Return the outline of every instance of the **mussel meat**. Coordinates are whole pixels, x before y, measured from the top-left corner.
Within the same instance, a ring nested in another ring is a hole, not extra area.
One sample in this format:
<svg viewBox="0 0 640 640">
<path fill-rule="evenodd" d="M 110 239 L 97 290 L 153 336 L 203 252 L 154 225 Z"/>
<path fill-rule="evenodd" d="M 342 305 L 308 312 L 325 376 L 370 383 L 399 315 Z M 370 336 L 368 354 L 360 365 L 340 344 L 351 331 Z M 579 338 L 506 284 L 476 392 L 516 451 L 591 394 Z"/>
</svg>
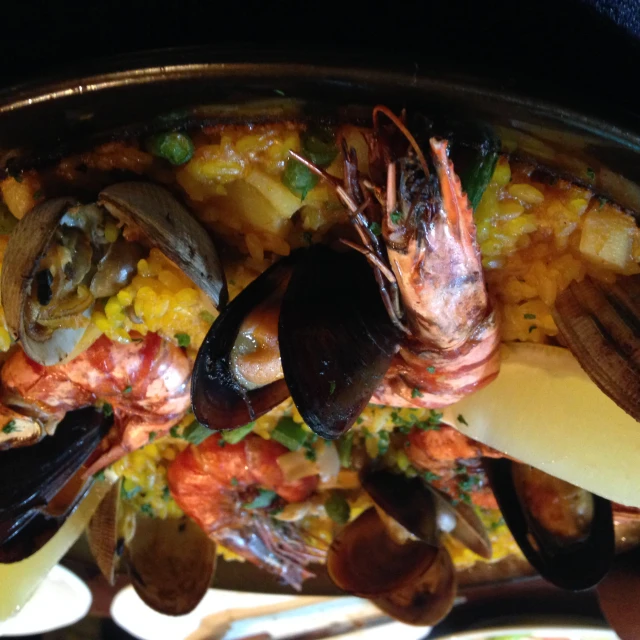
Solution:
<svg viewBox="0 0 640 640">
<path fill-rule="evenodd" d="M 506 459 L 485 459 L 485 464 L 492 488 L 506 523 L 527 560 L 534 566 L 541 576 L 558 587 L 573 590 L 587 589 L 597 584 L 607 573 L 614 557 L 615 541 L 611 502 L 549 475 L 535 468 Z"/>
</svg>

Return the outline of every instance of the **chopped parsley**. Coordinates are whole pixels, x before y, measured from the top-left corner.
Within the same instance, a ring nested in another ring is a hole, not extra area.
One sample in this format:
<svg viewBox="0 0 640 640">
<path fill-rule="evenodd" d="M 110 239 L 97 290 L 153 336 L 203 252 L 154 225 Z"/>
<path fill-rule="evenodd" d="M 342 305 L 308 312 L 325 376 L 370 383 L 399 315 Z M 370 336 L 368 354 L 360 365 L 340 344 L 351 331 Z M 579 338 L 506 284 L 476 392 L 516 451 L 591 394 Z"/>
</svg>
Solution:
<svg viewBox="0 0 640 640">
<path fill-rule="evenodd" d="M 171 437 L 176 438 L 180 438 L 182 437 L 180 433 L 179 432 L 179 427 L 178 425 L 174 425 L 174 426 L 170 428 L 169 433 Z"/>
<path fill-rule="evenodd" d="M 431 410 L 429 416 L 426 420 L 421 420 L 414 414 L 410 414 L 411 417 L 405 418 L 397 411 L 391 412 L 391 419 L 394 425 L 396 425 L 401 433 L 408 433 L 413 427 L 423 430 L 436 430 L 440 429 L 441 421 L 443 414 L 434 410 Z"/>
<path fill-rule="evenodd" d="M 314 462 L 317 458 L 317 455 L 315 449 L 311 446 L 306 444 L 305 449 L 305 458 L 310 461 Z"/>
<path fill-rule="evenodd" d="M 37 200 L 43 197 L 43 193 L 42 190 L 36 190 L 34 194 L 33 195 L 34 200 Z"/>
<path fill-rule="evenodd" d="M 531 320 L 536 319 L 536 315 L 531 313 L 525 313 L 524 315 L 524 319 L 526 319 Z"/>
<path fill-rule="evenodd" d="M 133 386 L 129 385 L 123 391 L 124 394 L 128 394 L 132 392 L 132 387 Z"/>
<path fill-rule="evenodd" d="M 303 232 L 303 238 L 304 242 L 308 245 L 312 245 L 312 234 L 310 231 L 307 231 Z"/>
<path fill-rule="evenodd" d="M 141 487 L 137 485 L 130 490 L 125 489 L 125 483 L 123 482 L 121 486 L 121 497 L 125 499 L 130 500 L 136 495 L 142 491 Z"/>
<path fill-rule="evenodd" d="M 151 431 L 148 436 L 148 442 L 150 443 L 154 441 L 157 436 L 157 432 L 155 431 Z"/>
<path fill-rule="evenodd" d="M 491 523 L 489 527 L 490 531 L 494 532 L 495 531 L 500 527 L 505 525 L 504 517 L 500 517 L 495 521 Z"/>
<path fill-rule="evenodd" d="M 528 332 L 531 333 L 536 329 L 537 329 L 537 325 L 530 325 L 529 328 Z"/>
<path fill-rule="evenodd" d="M 379 455 L 383 455 L 387 453 L 390 443 L 389 436 L 389 432 L 385 431 L 379 431 L 378 434 L 378 449 Z"/>
<path fill-rule="evenodd" d="M 232 477 L 231 480 L 231 484 L 232 486 L 236 486 L 238 485 L 238 481 L 236 477 Z"/>
<path fill-rule="evenodd" d="M 329 384 L 329 394 L 332 395 L 334 394 L 336 388 L 336 384 L 335 380 L 331 380 Z"/>
<path fill-rule="evenodd" d="M 430 483 L 432 482 L 440 479 L 439 475 L 430 471 L 425 471 L 427 472 L 423 472 L 422 476 L 425 481 Z"/>
<path fill-rule="evenodd" d="M 460 501 L 468 505 L 472 505 L 471 496 L 467 493 L 461 493 L 460 496 Z"/>
<path fill-rule="evenodd" d="M 274 93 L 278 95 L 278 96 L 285 97 L 285 92 L 279 89 L 273 89 Z"/>
<path fill-rule="evenodd" d="M 166 501 L 168 501 L 171 497 L 170 491 L 168 486 L 166 486 L 163 488 L 162 495 L 162 499 Z"/>
<path fill-rule="evenodd" d="M 382 231 L 380 224 L 377 222 L 370 222 L 369 227 L 370 231 L 376 236 L 380 236 Z"/>
<path fill-rule="evenodd" d="M 462 414 L 459 414 L 457 417 L 457 421 L 460 423 L 466 425 L 464 426 L 469 426 L 468 423 Z"/>
<path fill-rule="evenodd" d="M 177 341 L 178 346 L 181 347 L 188 347 L 190 344 L 190 338 L 189 334 L 185 333 L 176 333 L 174 337 Z"/>
<path fill-rule="evenodd" d="M 398 224 L 402 221 L 403 215 L 402 217 L 402 212 L 398 210 L 395 210 L 390 214 L 390 218 L 393 224 Z"/>
<path fill-rule="evenodd" d="M 591 167 L 587 168 L 586 173 L 587 175 L 590 180 L 594 180 L 596 176 L 595 172 Z"/>
<path fill-rule="evenodd" d="M 106 402 L 105 402 L 102 407 L 102 411 L 104 416 L 107 417 L 112 417 L 113 415 L 113 408 L 111 404 Z"/>
<path fill-rule="evenodd" d="M 181 437 L 196 446 L 200 444 L 214 433 L 196 420 L 193 420 L 184 430 Z"/>
<path fill-rule="evenodd" d="M 481 479 L 476 475 L 469 475 L 468 477 L 460 481 L 458 485 L 462 491 L 467 492 L 471 492 L 480 488 L 481 483 Z"/>
<path fill-rule="evenodd" d="M 154 518 L 155 514 L 151 505 L 147 503 L 144 503 L 140 508 L 140 512 L 144 514 L 149 517 Z"/>
<path fill-rule="evenodd" d="M 259 489 L 259 493 L 253 501 L 249 503 L 246 503 L 243 505 L 245 509 L 255 509 L 264 508 L 270 506 L 273 501 L 277 496 L 276 492 L 269 490 Z"/>
<path fill-rule="evenodd" d="M 215 318 L 209 311 L 204 310 L 199 313 L 199 315 L 200 319 L 209 324 L 211 324 L 214 322 Z"/>
<path fill-rule="evenodd" d="M 411 393 L 411 397 L 414 398 L 419 398 L 423 397 L 423 393 L 417 388 L 413 388 Z"/>
<path fill-rule="evenodd" d="M 598 199 L 599 203 L 598 210 L 602 209 L 603 207 L 606 203 L 606 199 L 603 197 L 599 197 Z"/>
<path fill-rule="evenodd" d="M 231 444 L 236 444 L 243 440 L 253 429 L 255 425 L 254 421 L 235 429 L 224 431 L 222 434 L 222 438 L 221 443 L 223 442 Z"/>
<path fill-rule="evenodd" d="M 105 475 L 104 468 L 93 475 L 93 478 L 98 481 L 102 481 L 105 479 Z"/>
<path fill-rule="evenodd" d="M 431 366 L 427 367 L 427 372 L 431 374 L 435 374 L 436 370 L 435 367 Z"/>
<path fill-rule="evenodd" d="M 2 432 L 6 434 L 10 434 L 19 430 L 16 424 L 15 420 L 11 420 L 2 428 Z"/>
</svg>

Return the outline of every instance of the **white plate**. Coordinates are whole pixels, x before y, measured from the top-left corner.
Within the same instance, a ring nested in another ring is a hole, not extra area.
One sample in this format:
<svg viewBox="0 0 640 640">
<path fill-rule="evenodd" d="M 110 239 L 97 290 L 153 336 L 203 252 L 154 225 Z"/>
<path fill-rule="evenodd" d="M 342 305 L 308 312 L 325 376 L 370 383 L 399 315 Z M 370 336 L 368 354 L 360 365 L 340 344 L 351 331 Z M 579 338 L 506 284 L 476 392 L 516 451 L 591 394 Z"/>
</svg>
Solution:
<svg viewBox="0 0 640 640">
<path fill-rule="evenodd" d="M 531 626 L 495 627 L 484 630 L 458 633 L 440 638 L 442 640 L 548 640 L 619 640 L 617 635 L 613 631 L 603 628 L 568 626 L 542 626 Z"/>
<path fill-rule="evenodd" d="M 330 598 L 322 597 L 273 595 L 210 589 L 195 610 L 186 616 L 174 617 L 159 614 L 143 603 L 130 585 L 118 593 L 112 603 L 111 614 L 114 621 L 132 635 L 141 640 L 235 640 L 267 632 L 274 640 L 324 627 L 351 619 L 374 619 L 381 617 L 381 612 L 368 601 L 353 597 Z M 335 640 L 419 640 L 429 634 L 430 628 L 417 628 L 390 621 L 382 625 L 337 636 Z"/>
<path fill-rule="evenodd" d="M 0 622 L 0 636 L 22 636 L 43 633 L 71 625 L 75 623 L 86 616 L 91 606 L 92 598 L 91 592 L 85 583 L 73 573 L 64 567 L 56 564 L 40 585 L 31 598 L 19 612 L 4 622 Z"/>
</svg>

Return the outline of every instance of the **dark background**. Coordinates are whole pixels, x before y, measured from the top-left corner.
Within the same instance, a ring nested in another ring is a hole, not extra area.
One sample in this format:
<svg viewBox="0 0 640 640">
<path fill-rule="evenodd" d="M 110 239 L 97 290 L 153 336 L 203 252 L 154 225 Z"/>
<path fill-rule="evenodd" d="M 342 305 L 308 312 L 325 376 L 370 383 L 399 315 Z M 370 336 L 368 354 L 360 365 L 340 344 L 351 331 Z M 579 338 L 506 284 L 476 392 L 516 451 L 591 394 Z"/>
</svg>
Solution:
<svg viewBox="0 0 640 640">
<path fill-rule="evenodd" d="M 640 56 L 640 0 L 455 0 L 423 1 L 381 0 L 367 3 L 278 0 L 267 1 L 247 0 L 121 1 L 75 3 L 4 0 L 0 17 L 0 86 L 8 86 L 66 71 L 105 68 L 104 58 L 125 55 L 108 66 L 113 69 L 130 66 L 125 54 L 160 48 L 208 45 L 213 52 L 205 55 L 237 60 L 279 59 L 287 62 L 317 61 L 344 64 L 412 64 L 419 73 L 460 73 L 505 88 L 599 114 L 613 108 L 622 113 L 637 112 L 637 81 Z"/>
</svg>

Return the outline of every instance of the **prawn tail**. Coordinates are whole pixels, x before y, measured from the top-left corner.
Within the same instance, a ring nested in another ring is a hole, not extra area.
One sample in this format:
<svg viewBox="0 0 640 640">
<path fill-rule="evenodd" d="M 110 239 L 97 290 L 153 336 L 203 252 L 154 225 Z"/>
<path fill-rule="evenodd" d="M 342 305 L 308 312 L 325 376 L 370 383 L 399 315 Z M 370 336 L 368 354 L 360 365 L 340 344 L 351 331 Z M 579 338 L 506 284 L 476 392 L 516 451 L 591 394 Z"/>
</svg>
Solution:
<svg viewBox="0 0 640 640">
<path fill-rule="evenodd" d="M 304 540 L 299 531 L 290 524 L 277 522 L 268 516 L 256 515 L 243 526 L 226 527 L 213 532 L 212 536 L 215 541 L 259 567 L 279 576 L 285 583 L 300 591 L 305 580 L 316 576 L 305 567 L 312 562 L 322 562 L 324 553 Z"/>
</svg>

